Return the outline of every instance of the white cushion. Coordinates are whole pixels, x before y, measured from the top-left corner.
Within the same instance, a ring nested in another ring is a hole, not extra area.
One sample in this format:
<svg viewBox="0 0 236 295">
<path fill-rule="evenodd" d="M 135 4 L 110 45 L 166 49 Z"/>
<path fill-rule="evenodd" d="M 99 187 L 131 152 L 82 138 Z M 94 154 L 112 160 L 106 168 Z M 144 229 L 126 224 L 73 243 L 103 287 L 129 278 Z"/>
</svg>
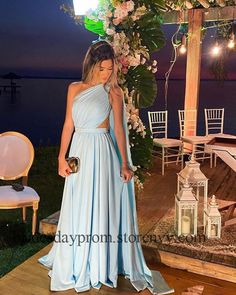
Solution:
<svg viewBox="0 0 236 295">
<path fill-rule="evenodd" d="M 24 186 L 24 190 L 20 191 L 16 191 L 10 186 L 12 185 L 2 185 L 4 186 L 0 186 L 0 206 L 11 206 L 18 205 L 31 202 L 39 201 L 41 199 L 40 198 L 36 191 L 32 188 L 28 186 Z"/>
<path fill-rule="evenodd" d="M 155 138 L 154 137 L 153 142 L 155 146 L 164 147 L 171 147 L 182 146 L 182 144 L 181 140 L 169 138 Z"/>
<path fill-rule="evenodd" d="M 1 162 L 0 169 L 0 176 L 12 178 L 17 176 L 21 174 L 29 165 L 31 154 L 30 147 L 29 149 L 29 144 L 23 139 L 14 135 L 3 135 L 5 136 L 0 136 L 0 164 Z"/>
</svg>

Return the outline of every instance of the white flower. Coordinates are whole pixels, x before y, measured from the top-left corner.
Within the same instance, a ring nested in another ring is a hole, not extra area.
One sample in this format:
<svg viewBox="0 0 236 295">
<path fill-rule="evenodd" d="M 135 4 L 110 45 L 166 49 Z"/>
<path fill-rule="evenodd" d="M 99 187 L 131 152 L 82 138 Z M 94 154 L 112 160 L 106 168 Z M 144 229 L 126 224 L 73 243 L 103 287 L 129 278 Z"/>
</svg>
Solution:
<svg viewBox="0 0 236 295">
<path fill-rule="evenodd" d="M 157 68 L 153 68 L 152 71 L 152 73 L 156 73 L 157 72 Z"/>
<path fill-rule="evenodd" d="M 137 169 L 137 166 L 134 166 L 133 164 L 132 169 L 134 171 L 138 170 Z"/>
<path fill-rule="evenodd" d="M 132 15 L 131 17 L 133 21 L 135 21 L 139 18 L 135 15 Z"/>
<path fill-rule="evenodd" d="M 153 68 L 150 66 L 148 66 L 147 69 L 150 70 Z"/>
<path fill-rule="evenodd" d="M 133 21 L 135 21 L 139 19 L 140 17 L 146 13 L 146 9 L 145 5 L 142 6 L 137 8 L 136 10 L 131 17 Z"/>
<path fill-rule="evenodd" d="M 139 118 L 138 118 L 136 114 L 132 114 L 131 117 L 132 120 L 136 122 L 137 122 Z"/>
<path fill-rule="evenodd" d="M 115 30 L 113 29 L 108 28 L 106 31 L 107 34 L 110 35 L 114 35 L 115 34 Z"/>
<path fill-rule="evenodd" d="M 158 65 L 157 64 L 157 61 L 155 59 L 152 64 L 154 66 Z"/>
<path fill-rule="evenodd" d="M 104 12 L 99 12 L 98 14 L 98 18 L 101 20 L 105 20 L 106 16 L 105 16 Z"/>
<path fill-rule="evenodd" d="M 141 64 L 145 64 L 146 60 L 146 58 L 142 57 L 141 62 Z"/>
<path fill-rule="evenodd" d="M 136 56 L 129 56 L 128 58 L 130 66 L 136 66 L 140 64 L 140 55 L 136 54 Z"/>
<path fill-rule="evenodd" d="M 128 12 L 129 11 L 133 11 L 134 9 L 134 2 L 131 0 L 132 1 L 127 1 L 126 4 Z"/>
</svg>

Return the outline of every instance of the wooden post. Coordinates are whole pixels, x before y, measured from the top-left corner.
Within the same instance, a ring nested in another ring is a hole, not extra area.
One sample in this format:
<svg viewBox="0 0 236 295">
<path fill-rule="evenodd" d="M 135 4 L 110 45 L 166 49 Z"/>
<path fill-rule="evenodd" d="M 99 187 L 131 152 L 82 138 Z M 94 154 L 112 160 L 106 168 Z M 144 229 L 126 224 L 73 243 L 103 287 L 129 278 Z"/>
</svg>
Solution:
<svg viewBox="0 0 236 295">
<path fill-rule="evenodd" d="M 200 81 L 201 59 L 201 32 L 203 16 L 203 12 L 202 9 L 190 9 L 188 12 L 188 25 L 189 23 L 188 32 L 189 36 L 188 40 L 187 59 L 186 76 L 185 99 L 185 103 L 184 108 L 185 110 L 192 109 L 198 109 L 199 87 Z M 190 131 L 191 126 L 185 125 L 184 128 L 184 135 L 195 135 L 192 127 Z"/>
</svg>

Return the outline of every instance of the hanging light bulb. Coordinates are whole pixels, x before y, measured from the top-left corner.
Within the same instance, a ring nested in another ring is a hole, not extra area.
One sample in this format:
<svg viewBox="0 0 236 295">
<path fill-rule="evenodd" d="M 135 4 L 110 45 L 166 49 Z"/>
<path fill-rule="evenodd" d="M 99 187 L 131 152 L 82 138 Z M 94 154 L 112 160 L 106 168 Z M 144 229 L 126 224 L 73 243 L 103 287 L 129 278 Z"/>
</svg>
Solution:
<svg viewBox="0 0 236 295">
<path fill-rule="evenodd" d="M 221 52 L 221 48 L 218 43 L 217 40 L 212 50 L 212 54 L 215 56 L 218 56 Z"/>
<path fill-rule="evenodd" d="M 187 36 L 183 35 L 180 48 L 179 49 L 180 54 L 185 54 L 187 52 L 186 41 L 186 37 Z"/>
<path fill-rule="evenodd" d="M 91 10 L 96 10 L 97 6 L 98 6 L 99 0 L 89 0 L 85 1 L 79 0 L 73 0 L 73 3 L 75 15 L 85 15 L 88 10 L 93 9 Z"/>
<path fill-rule="evenodd" d="M 235 45 L 235 37 L 234 33 L 231 33 L 230 38 L 228 42 L 228 45 L 227 45 L 229 49 L 233 49 Z"/>
</svg>

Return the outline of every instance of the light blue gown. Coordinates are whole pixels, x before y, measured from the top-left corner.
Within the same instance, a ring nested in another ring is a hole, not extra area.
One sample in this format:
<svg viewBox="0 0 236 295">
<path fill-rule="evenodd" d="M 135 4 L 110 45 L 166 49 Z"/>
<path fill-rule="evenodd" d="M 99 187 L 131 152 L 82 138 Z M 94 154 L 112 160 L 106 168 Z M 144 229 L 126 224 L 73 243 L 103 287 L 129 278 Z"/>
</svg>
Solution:
<svg viewBox="0 0 236 295">
<path fill-rule="evenodd" d="M 81 92 L 73 100 L 72 115 L 75 127 L 75 131 L 73 135 L 69 152 L 69 156 L 76 156 L 80 158 L 80 172 L 70 174 L 65 180 L 60 215 L 54 242 L 52 247 L 48 254 L 38 259 L 40 263 L 50 269 L 48 273 L 51 279 L 50 288 L 53 292 L 73 288 L 78 292 L 83 292 L 93 288 L 99 289 L 103 284 L 113 288 L 117 287 L 118 274 L 124 275 L 126 279 L 129 279 L 134 288 L 138 291 L 148 288 L 152 294 L 169 294 L 174 292 L 166 283 L 158 271 L 151 271 L 146 264 L 138 235 L 138 230 L 135 199 L 134 182 L 133 177 L 128 183 L 124 182 L 120 174 L 121 158 L 114 132 L 114 122 L 113 111 L 109 101 L 109 86 L 104 87 L 104 84 L 100 83 Z M 123 100 L 123 124 L 127 143 L 126 147 L 129 165 L 133 166 L 130 150 L 125 105 Z M 96 128 L 109 116 L 110 123 L 109 128 Z"/>
</svg>

